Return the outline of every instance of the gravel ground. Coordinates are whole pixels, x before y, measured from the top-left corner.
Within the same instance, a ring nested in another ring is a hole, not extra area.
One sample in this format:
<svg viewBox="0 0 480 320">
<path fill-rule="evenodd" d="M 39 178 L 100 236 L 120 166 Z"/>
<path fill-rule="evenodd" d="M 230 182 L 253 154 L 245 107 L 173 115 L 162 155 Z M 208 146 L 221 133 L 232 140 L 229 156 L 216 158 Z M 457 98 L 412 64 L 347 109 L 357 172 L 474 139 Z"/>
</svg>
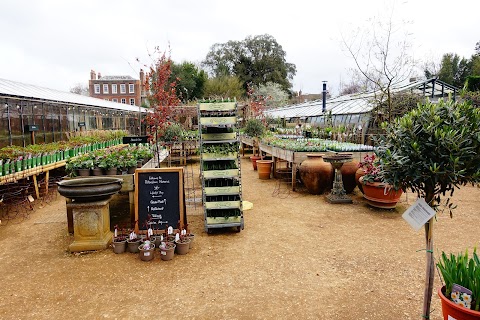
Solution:
<svg viewBox="0 0 480 320">
<path fill-rule="evenodd" d="M 189 223 L 196 236 L 193 249 L 186 256 L 177 256 L 171 261 L 160 261 L 158 252 L 152 262 L 143 262 L 133 253 L 115 255 L 111 249 L 91 253 L 71 254 L 66 250 L 73 239 L 67 232 L 65 201 L 60 195 L 49 204 L 37 204 L 36 210 L 26 219 L 0 225 L 0 268 L 2 276 L 0 295 L 0 319 L 7 319 L 213 319 L 421 319 L 425 268 L 424 231 L 416 232 L 402 219 L 401 214 L 415 199 L 415 195 L 402 196 L 402 201 L 394 211 L 372 209 L 367 205 L 357 189 L 352 196 L 354 204 L 329 205 L 324 196 L 310 195 L 301 190 L 294 193 L 277 180 L 259 180 L 248 159 L 242 159 L 242 178 L 244 199 L 253 203 L 253 209 L 245 212 L 245 229 L 239 233 L 222 229 L 210 235 L 204 232 L 202 211 L 191 207 L 187 210 Z M 441 250 L 459 252 L 479 244 L 480 188 L 468 186 L 456 191 L 453 199 L 458 205 L 452 220 L 446 213 L 440 214 L 434 228 L 435 254 L 437 258 Z M 440 300 L 434 293 L 431 319 L 441 319 Z M 440 279 L 436 275 L 434 291 L 440 286 Z"/>
</svg>

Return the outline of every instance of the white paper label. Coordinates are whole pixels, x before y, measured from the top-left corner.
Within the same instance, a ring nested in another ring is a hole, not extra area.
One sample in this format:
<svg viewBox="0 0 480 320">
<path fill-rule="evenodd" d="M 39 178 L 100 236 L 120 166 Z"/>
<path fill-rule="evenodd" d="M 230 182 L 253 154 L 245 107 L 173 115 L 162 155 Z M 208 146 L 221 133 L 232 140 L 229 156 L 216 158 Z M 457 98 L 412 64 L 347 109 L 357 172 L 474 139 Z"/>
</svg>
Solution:
<svg viewBox="0 0 480 320">
<path fill-rule="evenodd" d="M 114 232 L 114 237 L 117 237 L 117 229 L 115 229 Z"/>
<path fill-rule="evenodd" d="M 448 320 L 457 320 L 457 319 L 449 315 L 448 316 Z"/>
<path fill-rule="evenodd" d="M 148 251 L 146 252 L 144 252 L 144 256 L 150 256 L 150 252 Z"/>
<path fill-rule="evenodd" d="M 417 231 L 435 215 L 435 210 L 430 207 L 423 198 L 419 198 L 415 203 L 406 210 L 402 216 L 413 228 Z"/>
<path fill-rule="evenodd" d="M 173 234 L 173 227 L 169 226 L 171 227 L 168 227 L 168 234 Z"/>
<path fill-rule="evenodd" d="M 34 202 L 34 197 L 33 199 L 32 195 L 28 195 L 28 199 L 30 202 Z"/>
<path fill-rule="evenodd" d="M 166 255 L 166 252 L 165 251 L 161 251 L 161 255 Z"/>
</svg>

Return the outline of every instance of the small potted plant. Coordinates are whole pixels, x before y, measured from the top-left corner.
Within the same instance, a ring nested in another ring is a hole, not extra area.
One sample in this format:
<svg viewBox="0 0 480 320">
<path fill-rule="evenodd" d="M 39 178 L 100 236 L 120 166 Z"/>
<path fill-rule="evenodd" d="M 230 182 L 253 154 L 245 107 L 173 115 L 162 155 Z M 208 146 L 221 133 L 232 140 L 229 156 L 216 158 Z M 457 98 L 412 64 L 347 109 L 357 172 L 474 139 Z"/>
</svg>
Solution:
<svg viewBox="0 0 480 320">
<path fill-rule="evenodd" d="M 127 235 L 122 232 L 122 229 L 118 230 L 118 225 L 114 225 L 114 236 L 112 244 L 113 250 L 115 254 L 123 253 L 126 251 L 127 239 Z"/>
<path fill-rule="evenodd" d="M 154 250 L 155 248 L 154 239 L 153 242 L 151 236 L 153 235 L 153 231 L 151 227 L 151 219 L 149 216 L 149 218 L 145 223 L 148 227 L 147 231 L 146 240 L 138 247 L 140 259 L 143 261 L 151 261 L 154 257 Z"/>
<path fill-rule="evenodd" d="M 132 230 L 127 241 L 128 248 L 129 252 L 134 253 L 138 253 L 139 251 L 139 247 L 141 243 L 141 238 Z"/>
<path fill-rule="evenodd" d="M 396 189 L 391 185 L 383 181 L 383 171 L 381 170 L 380 163 L 374 154 L 370 155 L 366 155 L 363 160 L 358 166 L 363 169 L 364 175 L 359 178 L 359 182 L 362 186 L 364 196 L 370 205 L 375 207 L 387 209 L 395 208 L 403 192 L 401 189 Z"/>
<path fill-rule="evenodd" d="M 438 294 L 442 302 L 442 308 L 444 319 L 480 319 L 480 260 L 475 248 L 473 252 L 473 256 L 469 259 L 468 250 L 457 255 L 451 254 L 449 256 L 443 252 L 437 265 L 445 282 L 444 286 L 438 290 Z"/>
</svg>

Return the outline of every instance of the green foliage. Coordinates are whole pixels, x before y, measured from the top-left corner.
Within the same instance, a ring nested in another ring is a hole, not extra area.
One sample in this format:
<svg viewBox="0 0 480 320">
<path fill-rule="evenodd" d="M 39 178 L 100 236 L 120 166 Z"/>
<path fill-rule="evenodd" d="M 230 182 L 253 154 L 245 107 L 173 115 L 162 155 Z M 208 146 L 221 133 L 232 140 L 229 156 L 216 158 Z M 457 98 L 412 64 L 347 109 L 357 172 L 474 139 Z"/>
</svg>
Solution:
<svg viewBox="0 0 480 320">
<path fill-rule="evenodd" d="M 463 87 L 465 81 L 467 76 L 471 74 L 471 63 L 468 59 L 462 58 L 456 54 L 448 53 L 443 55 L 439 72 L 438 76 L 439 80 L 441 80 L 449 84 L 459 87 Z"/>
<path fill-rule="evenodd" d="M 176 80 L 176 96 L 185 103 L 189 101 L 202 98 L 204 95 L 205 84 L 208 78 L 206 72 L 200 69 L 194 64 L 190 62 L 184 62 L 180 64 L 172 63 L 171 68 L 171 73 L 169 78 L 170 84 Z"/>
<path fill-rule="evenodd" d="M 183 136 L 183 129 L 181 125 L 175 123 L 171 123 L 171 124 L 167 126 L 163 133 L 162 138 L 163 141 L 170 142 L 177 141 L 181 141 Z"/>
<path fill-rule="evenodd" d="M 238 143 L 223 143 L 221 144 L 209 144 L 204 146 L 203 151 L 205 153 L 211 153 L 221 155 L 227 155 L 230 153 L 234 153 L 239 151 L 239 147 Z"/>
<path fill-rule="evenodd" d="M 453 253 L 448 256 L 443 252 L 437 265 L 445 282 L 446 289 L 445 296 L 450 297 L 453 284 L 458 284 L 472 291 L 472 305 L 473 309 L 478 311 L 480 308 L 480 261 L 475 248 L 473 253 L 473 257 L 469 258 L 467 249 L 464 254 L 460 253 L 456 256 Z"/>
<path fill-rule="evenodd" d="M 286 92 L 293 86 L 290 82 L 297 71 L 294 64 L 286 63 L 286 53 L 283 49 L 271 35 L 266 34 L 264 35 L 250 36 L 242 41 L 229 41 L 226 43 L 218 43 L 212 46 L 203 63 L 211 72 L 215 76 L 235 75 L 240 78 L 244 89 L 247 89 L 247 84 L 252 83 L 255 85 L 265 84 L 269 82 L 278 83 Z"/>
<path fill-rule="evenodd" d="M 480 76 L 468 76 L 466 79 L 464 87 L 464 90 L 471 91 L 480 91 Z"/>
<path fill-rule="evenodd" d="M 227 97 L 232 98 L 234 97 L 238 100 L 244 96 L 245 96 L 245 90 L 242 86 L 241 80 L 236 76 L 224 76 L 226 75 L 208 79 L 205 84 L 204 96 L 208 98 L 212 98 Z"/>
<path fill-rule="evenodd" d="M 251 137 L 262 137 L 264 134 L 266 129 L 264 124 L 261 120 L 254 118 L 250 119 L 246 122 L 246 126 L 244 130 L 244 134 Z"/>
<path fill-rule="evenodd" d="M 480 110 L 473 107 L 467 102 L 457 104 L 451 100 L 439 100 L 438 104 L 434 104 L 428 101 L 423 105 L 396 120 L 389 126 L 384 126 L 386 134 L 380 138 L 377 150 L 384 172 L 385 181 L 396 186 L 401 186 L 403 190 L 410 189 L 430 201 L 429 197 L 435 196 L 436 204 L 440 203 L 440 195 L 449 192 L 453 194 L 454 189 L 469 182 L 475 183 L 480 181 Z"/>
<path fill-rule="evenodd" d="M 254 95 L 259 96 L 269 97 L 269 99 L 266 99 L 266 107 L 280 107 L 286 105 L 288 101 L 289 96 L 287 92 L 277 83 L 268 82 L 270 83 L 259 85 L 256 89 Z"/>
</svg>

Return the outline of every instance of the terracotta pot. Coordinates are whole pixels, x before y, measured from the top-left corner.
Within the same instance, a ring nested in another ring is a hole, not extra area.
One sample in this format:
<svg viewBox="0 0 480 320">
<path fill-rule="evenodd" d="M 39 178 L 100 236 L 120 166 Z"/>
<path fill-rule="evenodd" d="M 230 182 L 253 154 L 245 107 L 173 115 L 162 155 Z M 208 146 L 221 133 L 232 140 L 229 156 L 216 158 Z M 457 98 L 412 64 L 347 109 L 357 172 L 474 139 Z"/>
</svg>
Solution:
<svg viewBox="0 0 480 320">
<path fill-rule="evenodd" d="M 262 158 L 258 156 L 251 156 L 250 158 L 252 162 L 253 168 L 255 170 L 257 170 L 257 164 L 256 162 Z"/>
<path fill-rule="evenodd" d="M 312 194 L 321 194 L 324 192 L 332 189 L 333 180 L 334 176 L 334 170 L 333 166 L 329 163 L 325 162 L 323 159 L 324 154 L 307 154 L 307 159 L 302 162 L 299 168 L 300 176 L 308 192 Z"/>
<path fill-rule="evenodd" d="M 362 193 L 364 193 L 363 188 L 363 184 L 359 182 L 360 177 L 364 176 L 365 174 L 365 172 L 363 168 L 358 168 L 355 174 L 355 179 L 357 186 Z"/>
<path fill-rule="evenodd" d="M 103 169 L 101 168 L 94 168 L 92 171 L 93 176 L 102 176 L 103 174 Z"/>
<path fill-rule="evenodd" d="M 365 177 L 360 177 L 359 182 L 363 184 L 364 198 L 368 200 L 368 203 L 372 206 L 379 208 L 390 209 L 394 208 L 400 199 L 403 192 L 402 190 L 395 190 L 389 185 L 384 183 L 378 182 L 372 182 L 374 183 L 366 182 L 364 184 L 363 178 Z"/>
<path fill-rule="evenodd" d="M 78 176 L 90 176 L 90 169 L 77 169 Z"/>
<path fill-rule="evenodd" d="M 262 180 L 270 179 L 271 171 L 272 166 L 273 162 L 272 160 L 257 160 L 256 162 L 257 164 L 259 179 L 264 179 Z"/>
<path fill-rule="evenodd" d="M 117 168 L 108 168 L 110 169 L 106 169 L 105 172 L 106 175 L 117 175 Z"/>
<path fill-rule="evenodd" d="M 130 174 L 134 174 L 136 170 L 137 167 L 129 167 L 127 173 Z"/>
<path fill-rule="evenodd" d="M 341 168 L 340 170 L 342 174 L 342 178 L 344 187 L 346 193 L 352 193 L 355 188 L 357 185 L 355 178 L 356 170 L 357 172 L 359 162 L 355 160 L 352 160 L 352 161 L 344 163 Z"/>
<path fill-rule="evenodd" d="M 441 300 L 442 306 L 442 311 L 444 320 L 456 319 L 461 320 L 459 319 L 466 320 L 480 320 L 480 311 L 476 311 L 459 306 L 449 299 L 444 295 L 445 290 L 445 286 L 438 289 L 438 294 Z"/>
</svg>

